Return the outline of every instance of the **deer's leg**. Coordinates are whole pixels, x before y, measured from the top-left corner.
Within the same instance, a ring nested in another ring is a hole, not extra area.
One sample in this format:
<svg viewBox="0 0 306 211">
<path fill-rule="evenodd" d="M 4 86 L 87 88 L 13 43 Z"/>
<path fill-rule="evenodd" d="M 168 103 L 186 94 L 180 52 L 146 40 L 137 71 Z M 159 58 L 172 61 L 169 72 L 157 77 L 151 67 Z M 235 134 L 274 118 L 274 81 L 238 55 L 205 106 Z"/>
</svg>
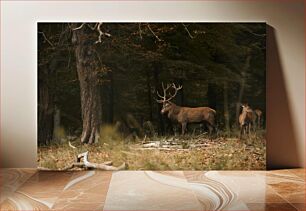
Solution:
<svg viewBox="0 0 306 211">
<path fill-rule="evenodd" d="M 243 126 L 240 126 L 240 134 L 239 139 L 241 139 L 244 128 Z"/>
<path fill-rule="evenodd" d="M 206 127 L 207 127 L 209 132 L 209 136 L 211 136 L 213 132 L 214 130 L 215 132 L 215 128 L 214 124 L 210 123 L 212 122 L 207 121 L 206 123 Z"/>
<path fill-rule="evenodd" d="M 217 133 L 217 129 L 215 125 L 213 124 L 211 125 L 212 129 L 212 133 L 213 131 L 216 135 Z"/>
<path fill-rule="evenodd" d="M 213 129 L 212 125 L 208 124 L 209 134 L 209 136 L 211 136 L 213 131 Z"/>
<path fill-rule="evenodd" d="M 184 135 L 187 124 L 188 123 L 184 122 L 182 124 L 182 135 Z"/>
<path fill-rule="evenodd" d="M 243 135 L 246 135 L 246 127 L 247 126 L 243 125 Z"/>
<path fill-rule="evenodd" d="M 257 122 L 256 124 L 256 120 L 252 121 L 253 132 L 255 133 L 258 127 Z"/>
</svg>

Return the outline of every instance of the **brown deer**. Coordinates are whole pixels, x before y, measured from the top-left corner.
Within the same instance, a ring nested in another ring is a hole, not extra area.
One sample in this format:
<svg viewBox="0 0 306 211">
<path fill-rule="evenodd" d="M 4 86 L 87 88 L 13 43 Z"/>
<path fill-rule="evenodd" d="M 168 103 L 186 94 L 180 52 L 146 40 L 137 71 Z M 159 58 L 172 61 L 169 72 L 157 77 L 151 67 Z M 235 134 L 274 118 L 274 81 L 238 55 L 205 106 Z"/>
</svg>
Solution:
<svg viewBox="0 0 306 211">
<path fill-rule="evenodd" d="M 240 115 L 239 115 L 240 133 L 240 138 L 242 137 L 242 133 L 246 134 L 247 131 L 250 135 L 251 127 L 254 126 L 255 120 L 256 118 L 255 113 L 248 104 L 242 104 L 242 111 Z"/>
<path fill-rule="evenodd" d="M 204 123 L 208 126 L 209 131 L 210 136 L 212 132 L 216 130 L 215 123 L 215 118 L 216 112 L 215 110 L 208 107 L 197 107 L 193 108 L 187 107 L 182 107 L 175 104 L 170 101 L 171 100 L 176 96 L 178 90 L 182 89 L 182 85 L 177 87 L 173 82 L 173 84 L 169 84 L 165 87 L 163 83 L 162 82 L 163 94 L 164 95 L 161 95 L 157 92 L 158 97 L 162 99 L 156 101 L 161 104 L 162 102 L 163 106 L 161 110 L 161 114 L 167 114 L 168 118 L 177 122 L 181 124 L 182 130 L 182 135 L 184 135 L 186 128 L 188 123 Z M 172 93 L 168 91 L 171 87 L 174 91 L 173 95 Z M 167 94 L 171 96 L 167 98 Z"/>
<path fill-rule="evenodd" d="M 259 109 L 255 109 L 254 111 L 256 115 L 257 121 L 257 128 L 260 129 L 261 128 L 261 124 L 262 118 L 261 120 L 262 116 L 262 111 Z"/>
</svg>

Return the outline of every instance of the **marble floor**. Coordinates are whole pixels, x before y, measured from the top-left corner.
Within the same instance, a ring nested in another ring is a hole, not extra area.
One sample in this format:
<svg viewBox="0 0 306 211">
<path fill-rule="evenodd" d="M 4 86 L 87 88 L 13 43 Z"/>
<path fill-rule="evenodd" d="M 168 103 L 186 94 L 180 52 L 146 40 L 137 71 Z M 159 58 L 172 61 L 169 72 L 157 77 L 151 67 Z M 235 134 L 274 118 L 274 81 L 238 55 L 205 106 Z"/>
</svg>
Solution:
<svg viewBox="0 0 306 211">
<path fill-rule="evenodd" d="M 34 169 L 0 169 L 1 193 L 0 204 L 1 210 L 278 210 L 305 210 L 305 169 L 295 169 L 268 171 L 154 171 L 122 171 L 114 172 L 92 171 L 57 172 L 53 171 L 38 171 Z"/>
</svg>

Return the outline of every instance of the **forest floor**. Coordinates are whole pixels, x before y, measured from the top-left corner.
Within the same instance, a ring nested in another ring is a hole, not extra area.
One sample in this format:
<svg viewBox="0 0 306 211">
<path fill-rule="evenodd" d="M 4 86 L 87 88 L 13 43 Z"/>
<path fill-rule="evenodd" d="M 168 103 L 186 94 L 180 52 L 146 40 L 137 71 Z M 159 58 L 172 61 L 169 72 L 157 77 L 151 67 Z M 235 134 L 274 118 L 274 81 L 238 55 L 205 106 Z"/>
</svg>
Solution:
<svg viewBox="0 0 306 211">
<path fill-rule="evenodd" d="M 50 146 L 40 146 L 38 149 L 38 166 L 51 169 L 62 169 L 75 161 L 77 155 L 86 151 L 89 151 L 89 162 L 102 163 L 106 161 L 113 161 L 113 166 L 120 166 L 124 161 L 128 166 L 127 170 L 264 170 L 266 167 L 266 141 L 264 135 L 264 131 L 258 131 L 244 137 L 240 140 L 233 135 L 231 136 L 223 134 L 211 139 L 205 134 L 199 135 L 172 136 L 162 137 L 158 136 L 131 141 L 127 142 L 117 133 L 108 128 L 101 136 L 102 142 L 93 145 L 81 144 L 78 139 L 70 143 L 77 148 L 70 147 L 68 142 L 53 144 Z"/>
</svg>

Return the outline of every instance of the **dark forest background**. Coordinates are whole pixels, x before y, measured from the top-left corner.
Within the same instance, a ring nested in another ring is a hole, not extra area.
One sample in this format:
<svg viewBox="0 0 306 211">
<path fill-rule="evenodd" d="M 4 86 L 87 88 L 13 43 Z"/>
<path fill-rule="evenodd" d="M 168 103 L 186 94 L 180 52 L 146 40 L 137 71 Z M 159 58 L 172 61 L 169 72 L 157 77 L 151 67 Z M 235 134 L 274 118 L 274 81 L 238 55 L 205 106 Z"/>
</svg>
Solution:
<svg viewBox="0 0 306 211">
<path fill-rule="evenodd" d="M 266 24 L 260 23 L 102 23 L 38 23 L 38 144 L 46 144 L 54 141 L 54 131 L 56 127 L 64 128 L 66 135 L 80 136 L 84 127 L 84 115 L 82 115 L 82 105 L 80 84 L 94 78 L 95 96 L 90 96 L 94 99 L 99 99 L 97 117 L 100 126 L 111 124 L 116 125 L 122 133 L 128 135 L 134 132 L 138 137 L 153 131 L 160 135 L 173 134 L 171 124 L 168 119 L 160 114 L 161 105 L 156 102 L 156 90 L 161 91 L 161 83 L 175 83 L 183 86 L 174 101 L 177 105 L 194 107 L 209 106 L 217 111 L 217 126 L 219 130 L 230 132 L 238 128 L 238 118 L 240 111 L 240 103 L 247 102 L 251 107 L 261 109 L 265 115 L 266 101 L 266 54 Z M 77 70 L 82 56 L 86 60 L 83 67 L 92 74 L 84 79 Z M 77 51 L 81 45 L 91 50 L 85 51 Z"/>
</svg>

